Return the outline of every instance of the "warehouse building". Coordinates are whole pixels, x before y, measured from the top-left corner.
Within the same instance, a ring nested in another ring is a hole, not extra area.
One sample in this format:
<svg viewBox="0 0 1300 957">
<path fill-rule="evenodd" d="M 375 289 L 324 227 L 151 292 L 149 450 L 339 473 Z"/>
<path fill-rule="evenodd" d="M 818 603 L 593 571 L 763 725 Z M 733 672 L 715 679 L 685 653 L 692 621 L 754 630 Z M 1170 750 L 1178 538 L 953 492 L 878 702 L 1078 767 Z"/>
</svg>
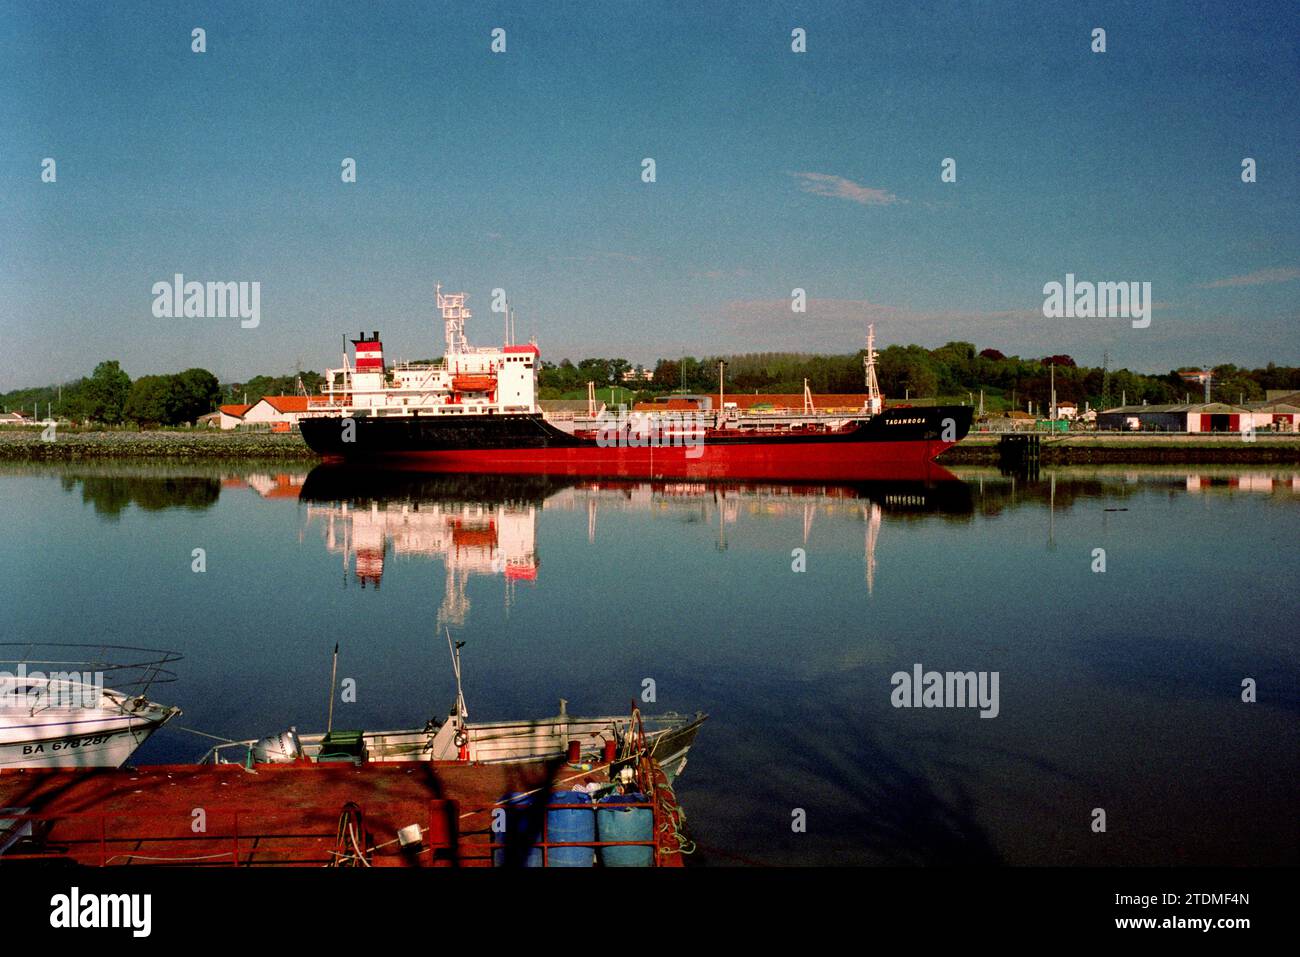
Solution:
<svg viewBox="0 0 1300 957">
<path fill-rule="evenodd" d="M 1278 402 L 1248 403 L 1245 418 L 1257 432 L 1267 431 L 1278 432 L 1296 432 L 1300 426 L 1300 396 L 1292 396 L 1292 402 Z"/>
<path fill-rule="evenodd" d="M 1216 432 L 1238 432 L 1253 425 L 1252 410 L 1244 406 L 1221 403 L 1122 406 L 1100 412 L 1097 417 L 1097 430 L 1102 431 L 1153 431 L 1203 433 Z"/>
</svg>

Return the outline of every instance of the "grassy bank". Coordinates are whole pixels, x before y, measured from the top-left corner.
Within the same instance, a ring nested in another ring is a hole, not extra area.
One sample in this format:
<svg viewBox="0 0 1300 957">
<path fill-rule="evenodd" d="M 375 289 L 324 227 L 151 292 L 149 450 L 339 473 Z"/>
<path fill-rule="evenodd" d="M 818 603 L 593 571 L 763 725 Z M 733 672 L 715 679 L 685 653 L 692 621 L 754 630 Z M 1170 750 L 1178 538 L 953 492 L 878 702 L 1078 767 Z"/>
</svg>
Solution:
<svg viewBox="0 0 1300 957">
<path fill-rule="evenodd" d="M 1172 463 L 1201 464 L 1300 464 L 1300 435 L 1257 435 L 1251 443 L 1236 434 L 1208 435 L 1167 434 L 1078 433 L 1068 435 L 1042 436 L 1040 450 L 1041 464 Z M 944 453 L 939 460 L 945 464 L 989 464 L 998 462 L 999 434 L 975 433 Z"/>
<path fill-rule="evenodd" d="M 281 434 L 211 430 L 99 431 L 58 430 L 54 441 L 45 441 L 37 429 L 0 429 L 0 461 L 73 461 L 99 459 L 133 459 L 140 458 L 189 460 L 210 458 L 279 460 L 311 462 L 318 458 L 296 433 Z"/>
</svg>

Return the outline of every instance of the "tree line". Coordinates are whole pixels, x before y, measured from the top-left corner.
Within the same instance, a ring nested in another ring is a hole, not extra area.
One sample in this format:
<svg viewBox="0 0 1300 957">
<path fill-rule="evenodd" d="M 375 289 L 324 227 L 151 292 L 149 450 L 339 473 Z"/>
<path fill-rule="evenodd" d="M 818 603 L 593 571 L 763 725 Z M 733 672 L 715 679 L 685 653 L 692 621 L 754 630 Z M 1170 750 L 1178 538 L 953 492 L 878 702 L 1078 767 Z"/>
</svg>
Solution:
<svg viewBox="0 0 1300 957">
<path fill-rule="evenodd" d="M 1111 407 L 1121 402 L 1161 404 L 1203 400 L 1203 387 L 1183 380 L 1177 368 L 1164 375 L 1078 365 L 1068 354 L 1025 359 L 990 348 L 978 351 L 972 343 L 955 341 L 931 350 L 917 345 L 891 345 L 878 353 L 877 376 L 882 392 L 889 399 L 958 399 L 975 401 L 983 390 L 988 409 L 1025 409 L 1031 401 L 1037 409 L 1050 403 L 1053 373 L 1057 400 L 1095 408 Z M 587 381 L 594 381 L 600 387 L 627 385 L 637 399 L 672 392 L 717 392 L 721 361 L 726 389 L 731 392 L 800 394 L 806 380 L 813 393 L 865 393 L 864 350 L 848 355 L 822 355 L 778 352 L 659 359 L 649 381 L 622 382 L 622 372 L 633 368 L 626 360 L 587 358 L 575 364 L 566 358 L 558 363 L 544 362 L 538 379 L 542 399 L 584 395 Z M 1265 368 L 1245 369 L 1226 363 L 1213 368 L 1212 399 L 1223 402 L 1258 401 L 1271 389 L 1300 390 L 1300 367 L 1285 367 L 1270 363 Z"/>
<path fill-rule="evenodd" d="M 214 410 L 223 392 L 217 378 L 205 369 L 193 368 L 174 374 L 148 375 L 132 380 L 116 360 L 106 360 L 97 365 L 91 375 L 57 386 L 19 390 L 0 396 L 0 402 L 8 411 L 35 412 L 40 419 L 49 414 L 76 422 L 94 422 L 113 426 L 129 423 L 145 426 L 178 425 L 195 422 L 199 417 Z"/>
<path fill-rule="evenodd" d="M 982 390 L 988 410 L 1043 408 L 1050 402 L 1053 369 L 1057 400 L 1104 409 L 1122 402 L 1161 404 L 1202 400 L 1203 388 L 1180 377 L 1178 368 L 1163 375 L 1078 365 L 1068 354 L 1025 359 L 990 348 L 978 351 L 972 343 L 953 341 L 932 350 L 916 345 L 892 345 L 880 351 L 876 370 L 883 394 L 890 399 L 939 399 L 975 401 Z M 539 396 L 545 398 L 585 397 L 587 381 L 600 388 L 626 387 L 618 401 L 633 401 L 673 392 L 716 392 L 721 361 L 728 392 L 801 394 L 806 380 L 814 393 L 865 393 L 863 350 L 853 354 L 829 355 L 777 352 L 658 359 L 651 371 L 621 358 L 544 361 L 539 371 Z M 98 363 L 91 375 L 62 385 L 16 390 L 0 396 L 0 404 L 8 411 L 47 413 L 78 422 L 150 425 L 176 425 L 193 422 L 222 403 L 255 403 L 265 395 L 294 394 L 300 382 L 309 394 L 316 394 L 324 377 L 311 371 L 288 375 L 260 375 L 241 383 L 219 384 L 215 375 L 201 368 L 131 379 L 115 359 Z M 1300 367 L 1269 365 L 1249 370 L 1225 363 L 1213 368 L 1212 399 L 1231 403 L 1263 400 L 1266 390 L 1300 391 Z M 625 383 L 628 371 L 639 375 Z"/>
<path fill-rule="evenodd" d="M 254 404 L 266 395 L 294 394 L 300 381 L 309 394 L 316 393 L 324 377 L 312 371 L 281 376 L 259 375 L 245 382 L 220 384 L 216 376 L 204 369 L 194 368 L 172 374 L 148 375 L 132 380 L 116 360 L 106 360 L 97 365 L 90 376 L 57 385 L 15 390 L 0 396 L 0 403 L 6 411 L 16 411 L 43 419 L 49 414 L 78 423 L 96 423 L 109 425 L 172 426 L 195 423 L 200 417 L 216 410 L 219 404 Z"/>
</svg>

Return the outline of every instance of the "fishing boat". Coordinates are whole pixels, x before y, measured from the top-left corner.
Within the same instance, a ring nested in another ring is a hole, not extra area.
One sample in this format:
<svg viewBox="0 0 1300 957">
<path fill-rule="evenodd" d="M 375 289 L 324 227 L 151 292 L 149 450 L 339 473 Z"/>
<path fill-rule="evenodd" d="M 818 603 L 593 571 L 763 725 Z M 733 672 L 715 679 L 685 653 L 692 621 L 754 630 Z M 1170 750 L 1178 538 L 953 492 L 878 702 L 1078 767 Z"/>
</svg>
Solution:
<svg viewBox="0 0 1300 957">
<path fill-rule="evenodd" d="M 684 833 L 684 813 L 658 763 L 644 755 L 619 765 L 567 766 L 563 760 L 490 763 L 455 761 L 314 762 L 266 763 L 249 768 L 236 763 L 163 765 L 126 770 L 0 769 L 0 869 L 36 862 L 89 866 L 288 867 L 681 866 L 693 847 Z"/>
<path fill-rule="evenodd" d="M 0 643 L 0 768 L 98 768 L 122 766 L 152 734 L 180 713 L 179 709 L 152 702 L 146 695 L 153 684 L 175 679 L 167 666 L 181 658 L 176 653 L 118 646 L 95 646 L 43 643 Z"/>
<path fill-rule="evenodd" d="M 332 706 L 325 733 L 300 737 L 292 730 L 255 741 L 223 743 L 193 764 L 123 769 L 61 765 L 0 766 L 0 866 L 31 862 L 110 866 L 539 866 L 680 866 L 693 847 L 684 833 L 684 815 L 672 786 L 704 717 L 643 719 L 635 705 L 627 717 L 573 718 L 565 714 L 536 721 L 470 723 L 460 680 L 460 646 L 447 633 L 457 680 L 457 700 L 448 719 L 414 731 L 372 732 L 334 730 Z M 243 761 L 227 760 L 230 748 L 246 748 Z M 337 687 L 336 646 L 330 699 Z"/>
<path fill-rule="evenodd" d="M 886 409 L 877 383 L 874 329 L 870 329 L 863 363 L 867 390 L 859 410 L 819 411 L 805 386 L 805 407 L 799 410 L 741 411 L 720 392 L 717 407 L 608 414 L 593 407 L 586 418 L 547 416 L 536 401 L 540 351 L 536 343 L 516 344 L 509 332 L 502 347 L 470 347 L 464 325 L 471 316 L 464 293 L 443 294 L 439 284 L 435 297 L 444 321 L 445 352 L 441 362 L 386 364 L 379 330 L 353 338 L 354 360 L 326 372 L 320 395 L 311 397 L 298 422 L 304 441 L 327 460 L 413 463 L 432 470 L 483 473 L 531 473 L 609 477 L 660 477 L 859 481 L 908 477 L 968 434 L 974 410 L 969 406 L 897 406 Z"/>
<path fill-rule="evenodd" d="M 456 679 L 456 700 L 446 720 L 431 719 L 423 728 L 382 731 L 337 731 L 332 729 L 332 707 L 326 732 L 299 734 L 295 728 L 259 739 L 224 742 L 208 750 L 199 763 L 220 763 L 240 760 L 247 765 L 338 761 L 359 764 L 420 761 L 489 764 L 523 764 L 541 761 L 562 761 L 575 767 L 603 765 L 618 767 L 635 758 L 650 757 L 661 769 L 670 786 L 686 767 L 688 753 L 707 715 L 667 713 L 646 716 L 634 705 L 628 714 L 585 717 L 568 715 L 567 702 L 561 698 L 559 714 L 544 718 L 485 722 L 470 722 L 461 681 L 460 643 L 446 633 Z"/>
</svg>

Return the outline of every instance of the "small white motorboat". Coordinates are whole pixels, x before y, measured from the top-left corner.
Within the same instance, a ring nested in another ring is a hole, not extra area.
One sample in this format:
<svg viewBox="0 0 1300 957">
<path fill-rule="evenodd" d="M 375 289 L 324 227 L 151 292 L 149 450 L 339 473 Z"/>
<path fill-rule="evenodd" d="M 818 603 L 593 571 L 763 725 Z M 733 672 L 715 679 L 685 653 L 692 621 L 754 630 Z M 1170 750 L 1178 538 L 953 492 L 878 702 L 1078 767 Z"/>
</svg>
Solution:
<svg viewBox="0 0 1300 957">
<path fill-rule="evenodd" d="M 151 684 L 173 680 L 175 675 L 165 666 L 181 658 L 175 653 L 121 647 L 24 643 L 0 645 L 0 769 L 121 767 L 152 734 L 179 713 L 180 709 L 155 703 L 145 696 Z"/>
</svg>

